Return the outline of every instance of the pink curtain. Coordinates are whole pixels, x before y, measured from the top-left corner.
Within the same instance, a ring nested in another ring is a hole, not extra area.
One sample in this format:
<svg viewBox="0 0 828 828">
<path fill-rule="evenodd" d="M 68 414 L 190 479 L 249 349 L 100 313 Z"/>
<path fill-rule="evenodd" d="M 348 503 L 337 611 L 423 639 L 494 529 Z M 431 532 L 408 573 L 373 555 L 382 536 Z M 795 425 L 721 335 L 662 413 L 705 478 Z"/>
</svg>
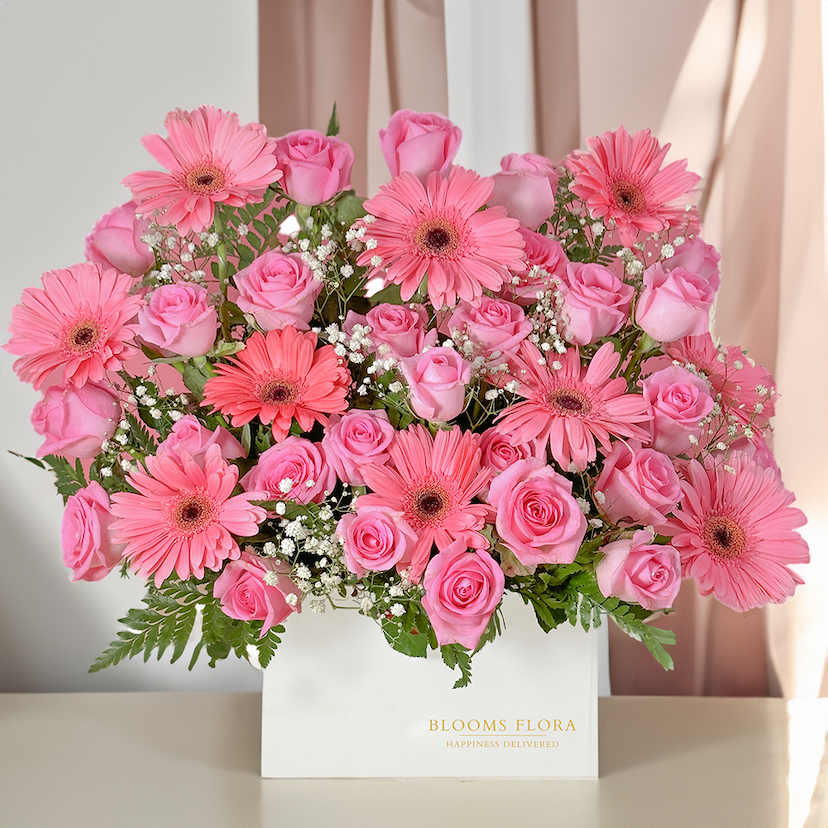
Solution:
<svg viewBox="0 0 828 828">
<path fill-rule="evenodd" d="M 739 614 L 698 595 L 693 584 L 684 584 L 675 613 L 654 622 L 677 631 L 676 671 L 665 674 L 644 649 L 613 628 L 611 632 L 611 683 L 615 694 L 750 695 L 816 696 L 823 676 L 828 632 L 828 548 L 828 497 L 823 470 L 828 464 L 825 440 L 818 438 L 828 410 L 828 329 L 822 317 L 828 302 L 825 262 L 823 98 L 819 0 L 685 0 L 681 4 L 652 0 L 532 0 L 537 152 L 556 160 L 590 136 L 623 123 L 630 130 L 649 127 L 704 177 L 704 237 L 723 252 L 723 282 L 714 330 L 725 342 L 739 344 L 775 374 L 780 392 L 775 447 L 785 481 L 810 519 L 807 533 L 815 562 L 804 572 L 809 584 L 785 605 Z M 448 113 L 443 0 L 260 0 L 260 118 L 274 136 L 299 128 L 325 130 L 334 101 L 340 113 L 342 135 L 356 150 L 355 187 L 367 195 L 388 177 L 375 138 L 396 108 Z M 500 43 L 492 51 L 492 60 L 510 59 Z"/>
</svg>

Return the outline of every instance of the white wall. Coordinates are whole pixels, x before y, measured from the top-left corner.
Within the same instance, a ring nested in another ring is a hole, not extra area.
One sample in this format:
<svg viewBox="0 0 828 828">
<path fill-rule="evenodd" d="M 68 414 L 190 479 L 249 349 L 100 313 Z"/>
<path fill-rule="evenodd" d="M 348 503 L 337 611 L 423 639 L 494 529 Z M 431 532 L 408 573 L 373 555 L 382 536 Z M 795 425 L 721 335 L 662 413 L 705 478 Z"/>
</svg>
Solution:
<svg viewBox="0 0 828 828">
<path fill-rule="evenodd" d="M 176 107 L 188 109 L 207 103 L 239 113 L 242 123 L 257 120 L 257 0 L 1 0 L 0 15 L 0 337 L 5 342 L 12 309 L 26 286 L 39 286 L 42 272 L 82 261 L 84 237 L 99 216 L 130 197 L 119 181 L 129 172 L 157 167 L 138 141 L 146 133 L 163 131 L 164 114 Z M 7 453 L 12 449 L 32 456 L 41 442 L 28 422 L 38 395 L 15 378 L 10 354 L 0 353 L 0 669 L 0 692 L 26 691 L 189 690 L 259 690 L 260 674 L 233 658 L 212 671 L 205 664 L 188 674 L 185 659 L 175 665 L 127 663 L 90 676 L 86 668 L 116 635 L 118 618 L 139 602 L 144 590 L 139 580 L 122 581 L 115 575 L 99 583 L 71 583 L 61 561 L 59 538 L 62 504 L 47 473 Z"/>
</svg>

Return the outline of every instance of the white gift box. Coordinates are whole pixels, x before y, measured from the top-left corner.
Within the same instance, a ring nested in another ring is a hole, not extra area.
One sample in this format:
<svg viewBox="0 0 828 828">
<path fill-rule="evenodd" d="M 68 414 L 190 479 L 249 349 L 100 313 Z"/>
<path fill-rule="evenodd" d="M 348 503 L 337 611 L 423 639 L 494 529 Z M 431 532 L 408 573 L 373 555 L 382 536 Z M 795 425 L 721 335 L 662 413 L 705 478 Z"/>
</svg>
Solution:
<svg viewBox="0 0 828 828">
<path fill-rule="evenodd" d="M 393 778 L 422 777 L 495 778 L 597 778 L 598 772 L 597 691 L 598 633 L 565 624 L 547 635 L 538 627 L 531 609 L 511 594 L 504 601 L 504 634 L 485 646 L 472 660 L 472 684 L 455 690 L 452 685 L 460 673 L 445 666 L 437 651 L 429 651 L 429 658 L 410 658 L 389 648 L 377 623 L 353 610 L 329 611 L 323 615 L 305 612 L 288 620 L 280 647 L 263 675 L 262 776 L 284 778 Z"/>
</svg>

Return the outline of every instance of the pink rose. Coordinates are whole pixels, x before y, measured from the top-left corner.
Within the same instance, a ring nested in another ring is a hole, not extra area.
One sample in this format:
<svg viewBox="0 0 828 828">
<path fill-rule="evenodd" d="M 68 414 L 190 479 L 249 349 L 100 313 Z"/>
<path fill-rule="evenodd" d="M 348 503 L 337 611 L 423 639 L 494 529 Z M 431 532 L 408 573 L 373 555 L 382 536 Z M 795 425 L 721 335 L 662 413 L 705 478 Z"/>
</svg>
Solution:
<svg viewBox="0 0 828 828">
<path fill-rule="evenodd" d="M 758 466 L 763 469 L 771 469 L 776 477 L 781 480 L 781 471 L 772 450 L 760 436 L 754 434 L 752 439 L 741 437 L 730 442 L 725 453 L 721 453 L 723 458 L 731 458 L 735 454 L 746 454 Z M 728 459 L 724 462 L 731 462 Z"/>
<path fill-rule="evenodd" d="M 361 579 L 367 571 L 386 571 L 408 559 L 417 540 L 417 535 L 400 513 L 396 512 L 389 508 L 380 506 L 364 506 L 355 513 L 346 514 L 337 524 L 337 533 L 343 540 L 343 547 L 346 566 Z"/>
<path fill-rule="evenodd" d="M 125 544 L 114 544 L 112 540 L 111 525 L 114 519 L 109 510 L 110 503 L 108 494 L 98 482 L 92 481 L 89 485 L 68 497 L 62 518 L 61 541 L 64 564 L 72 570 L 72 580 L 98 581 L 107 575 L 121 560 Z"/>
<path fill-rule="evenodd" d="M 434 347 L 422 354 L 402 359 L 401 364 L 402 372 L 409 386 L 411 407 L 418 416 L 431 421 L 447 422 L 460 414 L 464 407 L 466 387 L 471 378 L 471 364 L 460 356 L 453 348 L 443 347 Z"/>
<path fill-rule="evenodd" d="M 721 257 L 716 249 L 699 238 L 696 237 L 675 248 L 675 252 L 672 258 L 668 260 L 671 269 L 680 267 L 697 274 L 713 286 L 714 290 L 718 290 L 720 279 L 719 264 Z"/>
<path fill-rule="evenodd" d="M 263 620 L 260 638 L 272 627 L 282 623 L 293 612 L 301 612 L 301 593 L 288 575 L 291 566 L 285 562 L 262 558 L 243 550 L 239 559 L 228 562 L 213 584 L 213 594 L 220 602 L 222 610 L 228 617 L 244 621 Z"/>
<path fill-rule="evenodd" d="M 109 386 L 99 383 L 89 382 L 79 388 L 71 384 L 62 384 L 48 388 L 41 401 L 35 405 L 31 418 L 32 425 L 37 433 L 45 437 L 45 441 L 37 452 L 37 458 L 50 454 L 71 459 L 95 457 L 100 451 L 103 442 L 111 438 L 120 419 L 121 409 L 117 394 Z"/>
<path fill-rule="evenodd" d="M 528 268 L 525 272 L 513 275 L 510 284 L 504 286 L 503 295 L 522 305 L 532 304 L 537 298 L 538 292 L 549 290 L 553 279 L 563 280 L 569 261 L 559 241 L 519 226 L 519 231 L 524 241 L 524 253 Z"/>
<path fill-rule="evenodd" d="M 424 608 L 434 629 L 439 646 L 458 643 L 470 650 L 475 649 L 503 595 L 505 576 L 497 563 L 486 550 L 469 550 L 462 541 L 454 541 L 430 560 L 426 569 L 423 582 L 425 593 L 421 600 Z"/>
<path fill-rule="evenodd" d="M 350 188 L 350 176 L 355 154 L 349 145 L 336 137 L 327 137 L 313 130 L 298 130 L 276 139 L 274 149 L 278 169 L 282 171 L 283 177 L 280 183 L 289 198 L 298 203 L 307 206 L 314 206 L 330 200 L 336 194 Z"/>
<path fill-rule="evenodd" d="M 424 184 L 429 173 L 433 171 L 445 174 L 451 166 L 459 147 L 462 135 L 461 130 L 445 117 L 435 113 L 420 113 L 405 109 L 393 113 L 386 128 L 379 131 L 381 149 L 392 176 L 396 177 L 403 172 L 411 172 Z"/>
<path fill-rule="evenodd" d="M 326 492 L 332 491 L 336 482 L 336 476 L 321 445 L 304 438 L 291 435 L 262 453 L 257 464 L 239 481 L 245 491 L 266 491 L 273 500 L 290 500 L 303 504 L 323 501 Z"/>
<path fill-rule="evenodd" d="M 334 414 L 329 419 L 322 442 L 327 458 L 340 480 L 352 486 L 366 485 L 359 468 L 367 462 L 375 467 L 385 465 L 389 458 L 388 449 L 394 438 L 395 430 L 391 425 L 385 412 L 381 410 L 372 410 L 352 409 L 341 416 Z"/>
<path fill-rule="evenodd" d="M 679 366 L 670 366 L 654 373 L 644 379 L 642 383 L 643 396 L 653 414 L 652 427 L 652 443 L 654 448 L 673 457 L 688 452 L 701 435 L 701 420 L 711 412 L 714 404 L 709 388 L 704 379 Z"/>
<path fill-rule="evenodd" d="M 365 316 L 349 311 L 345 320 L 344 329 L 348 334 L 352 334 L 356 324 L 370 326 L 369 337 L 373 343 L 372 350 L 382 356 L 385 345 L 390 356 L 397 358 L 414 356 L 435 344 L 437 339 L 437 330 L 431 330 L 426 333 L 428 314 L 424 306 L 419 304 L 403 305 L 384 303 L 371 309 Z"/>
<path fill-rule="evenodd" d="M 563 324 L 562 334 L 565 340 L 575 345 L 587 345 L 602 337 L 616 333 L 628 319 L 631 303 L 636 291 L 633 287 L 624 283 L 609 269 L 597 264 L 584 264 L 570 263 L 566 269 L 566 277 L 561 289 L 563 296 L 562 310 Z"/>
<path fill-rule="evenodd" d="M 139 334 L 150 345 L 160 349 L 164 352 L 185 357 L 204 356 L 213 345 L 218 327 L 218 317 L 215 308 L 210 305 L 208 291 L 202 286 L 189 283 L 177 283 L 158 287 L 151 293 L 148 303 L 138 312 Z"/>
<path fill-rule="evenodd" d="M 474 307 L 467 302 L 461 300 L 447 321 L 445 326 L 451 335 L 456 329 L 480 346 L 487 355 L 513 353 L 533 329 L 532 322 L 526 318 L 524 311 L 517 304 L 483 295 L 478 307 Z"/>
<path fill-rule="evenodd" d="M 614 443 L 612 450 L 605 460 L 602 471 L 594 485 L 596 501 L 601 511 L 611 523 L 621 524 L 659 525 L 676 505 L 681 497 L 681 488 L 678 475 L 669 457 L 653 448 L 641 448 L 640 443 L 631 440 L 627 443 L 619 441 Z"/>
<path fill-rule="evenodd" d="M 234 279 L 239 295 L 236 303 L 242 311 L 253 316 L 258 326 L 263 330 L 282 329 L 289 324 L 301 330 L 308 330 L 310 321 L 313 315 L 315 301 L 324 284 L 318 281 L 299 253 L 286 254 L 275 250 L 263 252 L 253 263 L 236 274 Z"/>
<path fill-rule="evenodd" d="M 227 430 L 219 426 L 212 432 L 203 426 L 194 415 L 188 414 L 177 421 L 173 426 L 170 433 L 164 441 L 159 444 L 156 455 L 171 453 L 180 457 L 185 453 L 197 459 L 203 457 L 210 446 L 214 444 L 219 444 L 221 455 L 226 462 L 246 456 L 244 450 L 240 442 Z"/>
<path fill-rule="evenodd" d="M 587 528 L 586 518 L 571 493 L 572 483 L 538 458 L 530 457 L 516 462 L 493 480 L 490 485 L 489 501 L 496 510 L 496 526 L 499 536 L 521 563 L 528 566 L 543 563 L 571 563 L 576 557 Z"/>
<path fill-rule="evenodd" d="M 535 154 L 519 154 L 513 153 L 501 158 L 501 172 L 493 174 L 494 189 L 488 205 L 501 205 L 505 207 L 508 215 L 519 220 L 522 225 L 531 230 L 536 230 L 555 211 L 555 198 L 558 181 L 558 175 L 549 159 Z"/>
<path fill-rule="evenodd" d="M 513 444 L 511 436 L 500 432 L 494 428 L 489 428 L 481 434 L 481 465 L 492 470 L 493 475 L 497 475 L 514 465 L 517 461 L 532 457 L 538 457 L 539 450 L 536 442 L 528 442 Z M 485 490 L 481 490 L 481 496 L 485 497 L 489 491 L 487 486 Z"/>
<path fill-rule="evenodd" d="M 679 552 L 671 545 L 652 544 L 652 532 L 642 530 L 634 533 L 632 538 L 613 542 L 602 548 L 603 557 L 595 569 L 599 588 L 605 597 L 614 596 L 624 601 L 640 604 L 646 610 L 657 610 L 671 607 L 678 593 L 681 583 L 681 568 Z"/>
<path fill-rule="evenodd" d="M 720 280 L 718 266 L 719 254 L 710 246 L 697 239 L 678 247 L 677 255 L 668 260 L 656 263 L 645 270 L 643 278 L 644 287 L 637 303 L 635 321 L 649 336 L 658 341 L 669 342 L 691 335 L 703 335 L 709 333 L 709 318 Z"/>
<path fill-rule="evenodd" d="M 130 201 L 115 208 L 100 218 L 86 239 L 84 255 L 87 261 L 99 264 L 105 269 L 113 268 L 136 278 L 142 277 L 155 264 L 155 257 L 151 249 L 141 238 L 149 231 L 149 220 L 135 218 L 135 201 Z"/>
</svg>

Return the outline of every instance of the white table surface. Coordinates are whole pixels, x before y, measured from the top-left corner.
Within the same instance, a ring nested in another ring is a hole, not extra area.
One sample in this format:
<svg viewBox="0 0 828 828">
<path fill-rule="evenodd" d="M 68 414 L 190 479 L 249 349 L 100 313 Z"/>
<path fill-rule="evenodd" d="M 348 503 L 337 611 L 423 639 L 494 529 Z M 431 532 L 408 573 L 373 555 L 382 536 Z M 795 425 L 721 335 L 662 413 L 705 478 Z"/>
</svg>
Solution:
<svg viewBox="0 0 828 828">
<path fill-rule="evenodd" d="M 825 739 L 828 699 L 813 700 L 613 697 L 600 699 L 600 779 L 596 781 L 460 780 L 262 780 L 259 775 L 260 695 L 254 694 L 130 693 L 76 694 L 0 694 L 0 828 L 132 828 L 226 828 L 315 826 L 405 828 L 552 826 L 603 828 L 826 828 L 828 824 L 828 756 Z"/>
</svg>

